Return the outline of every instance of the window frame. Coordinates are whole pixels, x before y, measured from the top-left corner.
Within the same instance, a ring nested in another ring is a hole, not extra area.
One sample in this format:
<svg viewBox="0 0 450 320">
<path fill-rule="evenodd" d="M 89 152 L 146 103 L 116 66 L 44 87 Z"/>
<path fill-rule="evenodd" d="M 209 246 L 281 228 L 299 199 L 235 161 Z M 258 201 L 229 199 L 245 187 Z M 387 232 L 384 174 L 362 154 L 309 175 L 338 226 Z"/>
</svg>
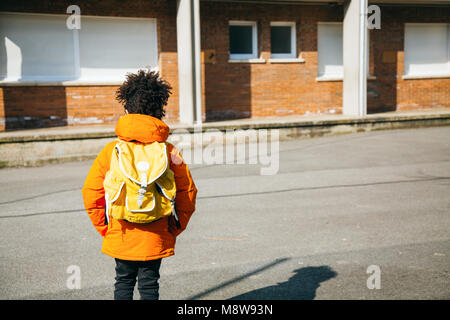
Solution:
<svg viewBox="0 0 450 320">
<path fill-rule="evenodd" d="M 296 29 L 296 22 L 294 21 L 273 21 L 271 22 L 270 23 L 270 28 L 273 26 L 287 26 L 291 27 L 291 35 L 290 39 L 291 43 L 291 52 L 289 53 L 281 53 L 283 54 L 277 53 L 272 53 L 272 48 L 270 54 L 270 59 L 274 60 L 281 59 L 293 59 L 297 58 L 297 51 L 296 36 L 297 38 Z"/>
<path fill-rule="evenodd" d="M 258 59 L 258 31 L 257 22 L 255 21 L 230 20 L 228 26 L 251 26 L 252 28 L 252 53 L 250 54 L 232 54 L 231 51 L 231 47 L 229 47 L 229 60 L 245 60 Z M 229 44 L 230 42 L 230 32 L 229 35 Z M 229 33 L 229 29 L 228 27 L 228 31 Z"/>
<path fill-rule="evenodd" d="M 403 43 L 404 57 L 404 63 L 402 79 L 415 79 L 438 78 L 450 78 L 450 23 L 436 23 L 432 22 L 428 23 L 404 23 L 404 39 Z M 446 72 L 438 73 L 434 72 L 426 73 L 408 73 L 407 70 L 410 62 L 407 62 L 407 33 L 408 31 L 407 26 L 429 26 L 434 24 L 435 26 L 440 25 L 446 27 L 447 43 L 447 68 Z"/>
</svg>

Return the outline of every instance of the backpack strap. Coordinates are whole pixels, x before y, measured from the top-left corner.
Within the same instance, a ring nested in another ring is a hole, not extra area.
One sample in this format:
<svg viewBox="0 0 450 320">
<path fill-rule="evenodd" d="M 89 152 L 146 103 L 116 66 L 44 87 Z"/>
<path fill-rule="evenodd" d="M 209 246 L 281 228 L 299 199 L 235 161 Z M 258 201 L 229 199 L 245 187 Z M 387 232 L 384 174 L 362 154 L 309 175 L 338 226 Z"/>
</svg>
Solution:
<svg viewBox="0 0 450 320">
<path fill-rule="evenodd" d="M 178 216 L 176 210 L 175 205 L 175 201 L 171 201 L 172 213 L 172 214 L 174 217 L 177 229 L 181 229 L 181 224 L 180 224 Z"/>
<path fill-rule="evenodd" d="M 155 182 L 155 186 L 157 191 L 158 192 L 169 200 L 170 200 L 171 204 L 172 212 L 173 217 L 174 217 L 177 229 L 181 229 L 181 225 L 176 211 L 175 202 L 175 197 L 171 198 L 165 193 L 163 189 L 158 183 L 159 182 Z"/>
</svg>

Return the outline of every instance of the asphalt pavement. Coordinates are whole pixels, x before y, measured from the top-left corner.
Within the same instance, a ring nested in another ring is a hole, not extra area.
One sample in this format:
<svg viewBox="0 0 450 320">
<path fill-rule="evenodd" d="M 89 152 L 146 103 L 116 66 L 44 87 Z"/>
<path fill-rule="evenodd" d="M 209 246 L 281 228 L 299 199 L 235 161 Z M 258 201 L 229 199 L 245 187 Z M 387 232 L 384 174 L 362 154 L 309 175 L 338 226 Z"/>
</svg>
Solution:
<svg viewBox="0 0 450 320">
<path fill-rule="evenodd" d="M 178 238 L 175 256 L 163 260 L 161 270 L 160 299 L 450 299 L 450 127 L 428 128 L 371 132 L 279 142 L 279 169 L 276 175 L 260 175 L 261 164 L 251 164 L 248 158 L 245 164 L 213 165 L 192 164 L 191 168 L 198 190 L 197 208 L 186 231 Z M 91 163 L 86 161 L 26 168 L 6 168 L 0 170 L 0 299 L 113 299 L 114 260 L 100 252 L 101 238 L 91 224 L 82 204 L 81 189 Z M 71 276 L 71 265 L 79 269 L 81 278 L 79 289 L 69 289 Z"/>
</svg>

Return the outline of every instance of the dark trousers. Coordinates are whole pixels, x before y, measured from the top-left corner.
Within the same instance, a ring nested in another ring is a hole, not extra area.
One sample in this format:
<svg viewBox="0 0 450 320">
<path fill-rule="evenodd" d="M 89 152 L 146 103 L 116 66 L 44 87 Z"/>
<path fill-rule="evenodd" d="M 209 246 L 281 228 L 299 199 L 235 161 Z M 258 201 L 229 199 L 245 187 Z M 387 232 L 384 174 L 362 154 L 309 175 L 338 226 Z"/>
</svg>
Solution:
<svg viewBox="0 0 450 320">
<path fill-rule="evenodd" d="M 138 290 L 140 294 L 141 300 L 158 300 L 159 296 L 159 285 L 158 281 L 160 277 L 159 271 L 161 262 L 161 259 L 145 261 L 131 261 L 116 259 L 116 272 L 114 296 L 115 300 L 133 300 L 133 292 L 137 280 L 138 283 Z"/>
</svg>

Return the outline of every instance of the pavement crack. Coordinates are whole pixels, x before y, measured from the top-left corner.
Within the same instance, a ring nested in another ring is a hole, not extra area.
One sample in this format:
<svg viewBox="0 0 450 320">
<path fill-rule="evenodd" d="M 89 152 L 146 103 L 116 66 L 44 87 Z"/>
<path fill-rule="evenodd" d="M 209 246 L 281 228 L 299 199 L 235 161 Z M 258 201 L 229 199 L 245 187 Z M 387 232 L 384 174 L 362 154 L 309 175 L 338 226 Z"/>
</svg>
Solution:
<svg viewBox="0 0 450 320">
<path fill-rule="evenodd" d="M 41 212 L 26 214 L 18 215 L 0 216 L 0 219 L 11 218 L 17 218 L 35 216 L 51 214 L 55 214 L 68 213 L 82 212 L 86 210 L 84 209 L 75 209 L 71 210 L 54 211 L 46 212 Z"/>
<path fill-rule="evenodd" d="M 18 199 L 2 202 L 0 202 L 0 205 L 10 204 L 34 199 L 60 193 L 68 192 L 72 191 L 81 190 L 81 188 L 70 188 L 72 189 L 67 189 L 51 192 L 37 195 L 24 198 Z"/>
<path fill-rule="evenodd" d="M 265 194 L 280 193 L 296 191 L 306 191 L 328 189 L 345 188 L 362 187 L 391 184 L 411 183 L 414 182 L 423 182 L 441 180 L 449 180 L 450 177 L 433 177 L 431 178 L 423 179 L 405 180 L 387 181 L 368 183 L 359 184 L 339 185 L 326 186 L 308 187 L 293 188 L 287 189 L 267 191 L 256 192 L 252 192 L 233 194 L 218 195 L 206 196 L 198 196 L 197 199 L 209 199 L 222 198 L 244 196 L 262 195 Z"/>
</svg>

